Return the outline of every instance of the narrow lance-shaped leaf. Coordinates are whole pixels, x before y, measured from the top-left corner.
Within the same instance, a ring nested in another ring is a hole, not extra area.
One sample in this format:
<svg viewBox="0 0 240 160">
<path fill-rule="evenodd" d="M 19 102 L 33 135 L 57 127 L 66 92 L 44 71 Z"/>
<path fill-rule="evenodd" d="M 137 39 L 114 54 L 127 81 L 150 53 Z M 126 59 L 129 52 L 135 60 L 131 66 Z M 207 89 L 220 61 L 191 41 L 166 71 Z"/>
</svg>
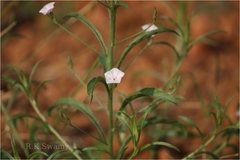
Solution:
<svg viewBox="0 0 240 160">
<path fill-rule="evenodd" d="M 110 152 L 102 147 L 92 146 L 91 147 L 87 147 L 81 150 L 84 151 L 97 151 L 107 153 L 109 155 L 113 156 Z"/>
<path fill-rule="evenodd" d="M 48 154 L 44 152 L 40 151 L 37 151 L 33 153 L 28 156 L 28 160 L 31 160 L 38 156 L 43 155 L 47 156 L 48 158 Z"/>
<path fill-rule="evenodd" d="M 189 51 L 195 44 L 200 42 L 202 40 L 208 36 L 218 33 L 227 33 L 225 31 L 221 30 L 216 30 L 208 32 L 194 40 L 195 41 L 191 42 L 188 48 Z"/>
<path fill-rule="evenodd" d="M 15 158 L 11 156 L 8 152 L 3 149 L 1 149 L 1 152 L 11 160 L 15 160 Z"/>
<path fill-rule="evenodd" d="M 70 13 L 64 16 L 67 17 L 74 17 L 86 24 L 93 32 L 95 34 L 99 41 L 102 47 L 105 54 L 107 54 L 107 50 L 102 37 L 100 33 L 88 19 L 82 15 L 78 13 Z"/>
<path fill-rule="evenodd" d="M 57 155 L 61 154 L 62 153 L 67 151 L 65 150 L 58 150 L 54 152 L 47 158 L 47 160 L 51 160 L 52 159 Z"/>
<path fill-rule="evenodd" d="M 103 131 L 98 121 L 94 115 L 88 107 L 84 104 L 72 98 L 64 98 L 57 100 L 53 105 L 49 107 L 48 112 L 48 113 L 50 116 L 52 111 L 56 106 L 60 106 L 65 105 L 74 107 L 78 109 L 89 117 L 96 126 L 100 134 L 103 139 L 104 142 L 106 142 L 106 139 Z"/>
<path fill-rule="evenodd" d="M 160 41 L 162 42 L 157 42 L 151 45 L 152 46 L 154 46 L 160 44 L 166 45 L 170 47 L 174 52 L 177 58 L 177 60 L 181 60 L 179 59 L 181 58 L 179 53 L 175 47 L 169 43 L 164 41 Z"/>
<path fill-rule="evenodd" d="M 180 26 L 176 21 L 171 18 L 167 16 L 162 16 L 160 17 L 168 20 L 174 24 L 179 30 L 182 36 L 184 37 L 184 32 Z"/>
<path fill-rule="evenodd" d="M 90 100 L 89 105 L 92 101 L 94 88 L 97 83 L 99 82 L 103 83 L 106 89 L 108 94 L 109 94 L 109 92 L 108 87 L 104 78 L 100 76 L 96 78 L 94 78 L 88 83 L 87 88 L 87 92 L 90 97 L 91 97 Z"/>
<path fill-rule="evenodd" d="M 40 90 L 44 85 L 46 83 L 52 80 L 48 79 L 46 80 L 45 80 L 39 83 L 35 92 L 34 97 L 34 98 L 36 101 L 37 103 L 37 100 L 38 94 Z"/>
<path fill-rule="evenodd" d="M 175 160 L 174 159 L 170 154 L 166 153 L 165 153 L 171 160 Z"/>
<path fill-rule="evenodd" d="M 38 66 L 41 62 L 42 61 L 38 61 L 34 66 L 32 70 L 31 71 L 29 78 L 29 83 L 28 81 L 29 85 L 31 85 L 33 76 Z"/>
<path fill-rule="evenodd" d="M 163 118 L 156 117 L 152 117 L 152 118 L 147 119 L 143 125 L 143 128 L 147 127 L 147 126 L 156 124 L 160 123 L 167 124 L 179 127 L 181 129 L 185 136 L 187 136 L 187 130 L 186 126 L 179 122 L 175 120 Z"/>
<path fill-rule="evenodd" d="M 201 138 L 201 140 L 203 140 L 203 136 L 199 128 L 193 121 L 186 117 L 182 116 L 178 116 L 179 118 L 187 122 L 197 130 Z"/>
<path fill-rule="evenodd" d="M 140 152 L 152 146 L 156 145 L 160 145 L 165 146 L 169 148 L 171 148 L 179 152 L 181 151 L 178 149 L 178 148 L 171 144 L 166 142 L 162 142 L 156 141 L 145 145 L 139 149 L 139 153 Z"/>
<path fill-rule="evenodd" d="M 114 114 L 118 120 L 119 120 L 127 127 L 131 134 L 132 135 L 133 135 L 133 131 L 132 130 L 131 125 L 129 125 L 127 120 L 117 114 Z M 124 114 L 128 119 L 130 121 L 131 121 L 130 117 L 126 114 L 124 112 L 120 112 L 120 114 Z"/>
<path fill-rule="evenodd" d="M 14 138 L 13 138 L 12 134 L 10 134 L 11 138 L 11 144 L 14 156 L 14 159 L 21 159 L 18 153 L 17 148 L 15 144 Z"/>
<path fill-rule="evenodd" d="M 46 122 L 45 124 L 41 119 L 36 117 L 36 116 L 28 114 L 17 114 L 13 116 L 8 120 L 11 121 L 23 118 L 31 118 L 36 120 L 40 122 L 46 126 Z"/>
<path fill-rule="evenodd" d="M 224 108 L 223 113 L 224 116 L 226 113 L 226 111 L 229 105 L 234 98 L 233 96 L 227 103 Z"/>
<path fill-rule="evenodd" d="M 215 154 L 211 152 L 204 151 L 202 152 L 195 153 L 197 154 L 195 155 L 202 154 L 200 155 L 205 154 L 209 155 L 214 159 L 219 159 L 219 157 L 215 155 Z"/>
<path fill-rule="evenodd" d="M 148 38 L 155 34 L 167 32 L 171 32 L 177 34 L 177 35 L 179 34 L 175 31 L 167 28 L 159 28 L 161 29 L 152 30 L 154 31 L 145 32 L 137 37 L 131 42 L 130 43 L 124 50 L 118 62 L 117 67 L 117 68 L 121 68 L 120 67 L 123 61 L 132 48 L 136 45 L 143 40 Z"/>
<path fill-rule="evenodd" d="M 215 122 L 216 129 L 220 128 L 219 127 L 218 123 L 219 125 L 218 120 L 216 114 L 213 112 L 211 112 L 208 114 L 213 115 Z"/>
<path fill-rule="evenodd" d="M 128 3 L 123 2 L 119 2 L 121 1 L 117 2 L 117 7 L 121 6 L 127 9 L 130 7 L 126 4 Z"/>
<path fill-rule="evenodd" d="M 156 99 L 163 100 L 167 102 L 168 102 L 178 105 L 178 103 L 174 97 L 170 94 L 160 89 L 156 88 L 146 88 L 142 89 L 134 93 L 126 98 L 123 102 L 119 111 L 121 111 L 125 108 L 127 104 L 131 102 L 133 100 L 137 98 L 147 96 L 152 97 Z"/>
<path fill-rule="evenodd" d="M 221 133 L 225 131 L 233 129 L 237 129 L 240 130 L 240 126 L 238 125 L 233 125 L 226 127 L 219 131 L 216 135 L 217 136 Z"/>
</svg>

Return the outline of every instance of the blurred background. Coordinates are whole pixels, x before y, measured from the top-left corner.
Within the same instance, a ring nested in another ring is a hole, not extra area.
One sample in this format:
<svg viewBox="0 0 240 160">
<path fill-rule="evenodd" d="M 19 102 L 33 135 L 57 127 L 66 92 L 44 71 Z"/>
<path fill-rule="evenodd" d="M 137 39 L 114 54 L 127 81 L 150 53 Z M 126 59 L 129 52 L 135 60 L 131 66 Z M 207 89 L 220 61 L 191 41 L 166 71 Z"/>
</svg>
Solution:
<svg viewBox="0 0 240 160">
<path fill-rule="evenodd" d="M 209 36 L 209 44 L 199 43 L 191 49 L 180 68 L 178 74 L 182 79 L 176 94 L 186 99 L 181 101 L 179 107 L 173 106 L 167 109 L 166 117 L 174 119 L 179 115 L 187 116 L 197 124 L 206 135 L 211 131 L 212 127 L 204 118 L 206 109 L 217 95 L 220 103 L 224 106 L 230 98 L 235 97 L 227 110 L 230 118 L 234 121 L 239 120 L 237 114 L 239 103 L 239 1 L 213 1 L 209 2 L 195 1 L 188 1 L 185 5 L 185 20 L 198 8 L 204 9 L 192 19 L 190 27 L 191 31 L 190 39 L 192 40 L 212 30 L 223 30 L 227 32 Z M 1 75 L 15 77 L 14 73 L 8 69 L 7 65 L 15 66 L 19 70 L 23 70 L 29 75 L 35 63 L 42 60 L 33 78 L 37 81 L 42 81 L 46 79 L 52 79 L 46 85 L 44 90 L 41 90 L 38 99 L 40 108 L 43 112 L 59 98 L 70 97 L 79 84 L 78 80 L 72 75 L 68 69 L 67 56 L 72 57 L 75 72 L 83 79 L 98 56 L 70 35 L 59 28 L 46 16 L 38 12 L 47 2 L 1 1 Z M 119 90 L 128 95 L 144 87 L 161 87 L 165 84 L 162 79 L 170 77 L 175 59 L 172 51 L 168 46 L 160 45 L 148 49 L 126 70 L 124 78 L 116 89 L 114 97 L 114 108 L 116 112 L 120 105 Z M 68 12 L 79 12 L 88 18 L 101 33 L 106 44 L 109 44 L 109 18 L 107 9 L 100 4 L 92 1 L 57 1 L 53 12 L 59 22 L 72 32 L 98 51 L 102 49 L 93 33 L 81 22 L 71 18 L 63 18 Z M 152 22 L 153 9 L 155 6 L 158 12 L 157 26 L 176 29 L 172 23 L 160 16 L 166 15 L 174 19 L 178 16 L 172 10 L 170 6 L 175 10 L 179 9 L 181 3 L 177 2 L 151 1 L 126 1 L 130 9 L 120 7 L 117 12 L 116 31 L 116 41 L 119 41 L 140 31 L 142 25 Z M 163 138 L 181 149 L 181 153 L 173 153 L 177 159 L 199 147 L 200 140 L 196 138 L 177 138 L 169 135 Z M 73 142 L 82 147 L 95 144 L 92 139 L 71 128 L 67 128 L 61 133 L 69 142 Z M 19 94 L 10 111 L 10 116 L 19 113 L 26 113 L 35 114 L 24 94 Z M 89 119 L 81 113 L 77 113 L 72 120 L 75 125 L 90 132 L 95 132 L 95 128 L 91 127 Z M 6 125 L 6 118 L 1 116 L 2 146 L 5 150 L 11 149 L 9 137 L 4 133 Z M 134 58 L 147 42 L 143 41 L 132 49 L 123 64 L 123 68 Z M 13 94 L 4 81 L 1 81 L 1 98 L 3 103 L 7 103 Z M 94 102 L 89 106 L 95 113 L 103 127 L 107 130 L 107 123 L 103 117 L 104 112 L 98 110 L 98 104 Z M 173 34 L 164 33 L 155 36 L 153 41 L 166 41 L 173 44 L 177 41 Z M 93 92 L 105 106 L 107 99 L 104 88 L 99 84 Z M 88 103 L 89 99 L 86 90 L 83 86 L 74 97 L 78 100 Z M 116 46 L 114 52 L 116 62 L 124 49 L 130 41 L 128 40 Z M 103 69 L 99 66 L 89 77 L 86 82 L 97 76 L 103 76 Z M 147 132 L 142 135 L 141 145 L 153 140 L 151 134 Z M 165 152 L 172 152 L 165 148 L 159 148 L 157 158 L 166 158 Z M 19 130 L 23 139 L 28 140 L 29 136 L 24 125 Z M 225 150 L 220 154 L 224 155 L 233 153 L 232 148 Z M 140 102 L 136 102 L 135 106 L 137 110 L 145 105 Z M 147 158 L 149 153 L 144 151 L 139 158 Z M 240 140 L 236 137 L 232 141 L 235 145 Z M 49 122 L 54 122 L 54 117 L 48 117 Z M 159 107 L 158 113 L 162 114 L 163 108 Z M 225 125 L 230 125 L 224 121 Z"/>
</svg>

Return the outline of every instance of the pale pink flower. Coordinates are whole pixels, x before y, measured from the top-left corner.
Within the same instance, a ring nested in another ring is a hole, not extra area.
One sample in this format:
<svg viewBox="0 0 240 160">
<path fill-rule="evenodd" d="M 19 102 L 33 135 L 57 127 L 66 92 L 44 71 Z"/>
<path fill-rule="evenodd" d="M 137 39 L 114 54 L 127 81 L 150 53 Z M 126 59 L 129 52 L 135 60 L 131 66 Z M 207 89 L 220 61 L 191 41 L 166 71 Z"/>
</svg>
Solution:
<svg viewBox="0 0 240 160">
<path fill-rule="evenodd" d="M 38 12 L 44 14 L 45 15 L 49 14 L 53 9 L 54 7 L 55 2 L 52 2 L 47 4 Z"/>
<path fill-rule="evenodd" d="M 142 26 L 142 30 L 144 30 L 147 29 L 146 32 L 152 31 L 158 29 L 158 27 L 154 25 L 151 25 L 151 24 L 146 24 Z M 154 35 L 151 36 L 154 37 Z M 151 26 L 150 25 L 151 25 Z M 150 27 L 149 26 L 150 26 Z M 149 27 L 149 28 L 148 28 Z M 148 28 L 148 29 L 147 28 Z"/>
<path fill-rule="evenodd" d="M 120 83 L 122 78 L 123 77 L 125 73 L 118 69 L 118 68 L 114 68 L 112 69 L 109 71 L 108 71 L 105 73 L 104 74 L 106 81 L 107 84 Z"/>
</svg>

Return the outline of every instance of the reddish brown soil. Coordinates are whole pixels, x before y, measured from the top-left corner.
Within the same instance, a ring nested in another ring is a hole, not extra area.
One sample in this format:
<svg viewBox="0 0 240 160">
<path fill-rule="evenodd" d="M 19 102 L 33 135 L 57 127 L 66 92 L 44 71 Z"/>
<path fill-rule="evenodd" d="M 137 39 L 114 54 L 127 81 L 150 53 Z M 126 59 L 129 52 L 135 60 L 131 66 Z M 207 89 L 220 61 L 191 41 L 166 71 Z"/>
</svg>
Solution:
<svg viewBox="0 0 240 160">
<path fill-rule="evenodd" d="M 182 82 L 176 94 L 185 97 L 185 101 L 180 101 L 180 107 L 172 106 L 169 110 L 166 117 L 176 119 L 178 115 L 182 115 L 186 116 L 195 122 L 201 129 L 203 133 L 207 135 L 213 128 L 214 123 L 209 123 L 204 116 L 204 110 L 203 106 L 199 101 L 193 82 L 189 75 L 194 75 L 195 79 L 205 103 L 208 104 L 216 95 L 223 107 L 231 97 L 235 97 L 228 108 L 227 112 L 233 121 L 237 120 L 236 112 L 239 99 L 239 2 L 235 1 L 227 2 L 187 2 L 188 6 L 187 8 L 188 16 L 197 7 L 201 5 L 214 6 L 218 6 L 208 12 L 204 12 L 199 14 L 192 19 L 191 26 L 191 40 L 209 31 L 218 29 L 227 31 L 210 37 L 215 43 L 214 47 L 203 44 L 199 44 L 193 47 L 183 62 L 178 73 L 182 78 Z M 80 43 L 74 38 L 54 25 L 47 16 L 38 13 L 39 10 L 46 2 L 18 2 L 10 9 L 2 20 L 2 31 L 7 26 L 9 17 L 16 15 L 17 24 L 8 34 L 16 33 L 23 37 L 13 38 L 3 44 L 1 51 L 1 71 L 2 75 L 10 75 L 16 78 L 12 73 L 7 70 L 6 64 L 14 65 L 19 70 L 23 70 L 29 75 L 32 68 L 37 61 L 42 60 L 34 76 L 34 80 L 41 81 L 47 79 L 53 79 L 46 86 L 46 90 L 41 90 L 39 96 L 39 104 L 40 108 L 43 112 L 59 98 L 72 96 L 71 95 L 80 82 L 72 75 L 68 69 L 67 59 L 68 55 L 72 58 L 75 72 L 83 79 L 97 57 L 97 55 Z M 122 91 L 128 95 L 139 89 L 145 87 L 163 87 L 163 82 L 147 73 L 140 76 L 135 75 L 137 72 L 145 70 L 154 70 L 166 76 L 170 76 L 174 60 L 174 55 L 168 47 L 161 45 L 146 50 L 126 71 L 124 78 L 115 91 L 114 100 L 114 111 L 116 112 L 120 105 L 117 91 Z M 158 12 L 158 16 L 167 15 L 173 18 L 177 17 L 170 11 L 163 2 L 151 1 L 138 1 L 135 2 L 127 2 L 130 9 L 119 8 L 117 15 L 116 30 L 116 41 L 123 39 L 141 30 L 141 26 L 152 21 L 152 13 L 155 5 Z M 101 33 L 106 44 L 109 44 L 109 19 L 107 9 L 99 4 L 95 5 L 91 2 L 57 2 L 55 6 L 54 13 L 61 23 L 65 23 L 69 19 L 61 19 L 65 14 L 71 12 L 76 12 L 83 9 L 81 12 L 90 20 Z M 199 139 L 195 138 L 191 139 L 181 138 L 166 138 L 164 140 L 177 146 L 181 151 L 181 153 L 172 152 L 170 149 L 159 147 L 157 158 L 162 159 L 167 158 L 165 151 L 176 158 L 180 158 L 189 153 L 198 147 L 200 143 Z M 69 30 L 99 51 L 101 51 L 101 47 L 93 33 L 82 22 L 70 20 Z M 70 143 L 75 142 L 79 148 L 95 144 L 93 139 L 88 137 L 72 128 L 66 128 L 62 134 Z M 26 113 L 35 114 L 24 94 L 20 94 L 12 107 L 10 115 L 14 115 L 18 113 Z M 87 117 L 79 113 L 71 119 L 75 125 L 90 132 L 96 131 Z M 1 142 L 6 144 L 2 147 L 8 151 L 10 139 L 5 133 L 6 118 L 2 115 L 1 120 L 2 137 Z M 122 66 L 122 69 L 131 61 L 145 44 L 145 41 L 139 44 L 130 52 Z M 154 42 L 164 40 L 174 44 L 175 40 L 175 36 L 169 33 L 165 33 L 154 36 Z M 7 89 L 6 83 L 2 82 L 1 94 L 3 103 L 6 103 L 12 95 L 11 91 Z M 107 99 L 103 86 L 99 85 L 94 92 L 103 104 L 106 105 Z M 114 51 L 115 57 L 115 61 L 117 61 L 122 52 L 130 41 L 126 41 L 116 46 Z M 89 98 L 84 87 L 74 96 L 78 100 L 88 103 Z M 107 124 L 106 115 L 104 111 L 95 112 L 103 127 L 107 132 Z M 158 27 L 168 26 L 174 30 L 174 25 L 163 19 L 158 18 L 157 23 Z M 148 132 L 141 134 L 141 146 L 154 139 L 148 136 Z M 98 67 L 93 73 L 88 80 L 94 77 L 103 75 L 102 67 Z M 25 127 L 20 127 L 20 132 L 23 139 L 27 140 L 28 135 L 25 131 Z M 145 151 L 136 158 L 149 158 L 149 152 Z M 230 148 L 222 151 L 221 156 L 229 154 L 234 154 Z M 89 106 L 94 112 L 98 108 L 98 104 L 94 102 Z M 33 6 L 28 15 L 24 9 L 24 5 Z M 143 107 L 143 104 L 136 102 L 135 107 L 139 108 Z M 239 140 L 236 136 L 231 142 L 237 144 Z M 132 150 L 131 144 L 129 144 L 128 155 Z M 55 118 L 48 118 L 50 123 L 54 122 Z M 159 107 L 159 114 L 163 112 L 163 107 Z M 176 8 L 178 4 L 175 2 L 171 2 Z M 227 126 L 228 124 L 225 120 L 223 125 Z M 118 146 L 115 146 L 115 151 L 117 151 Z M 215 77 L 218 70 L 218 78 Z M 193 128 L 192 132 L 196 132 Z"/>
</svg>

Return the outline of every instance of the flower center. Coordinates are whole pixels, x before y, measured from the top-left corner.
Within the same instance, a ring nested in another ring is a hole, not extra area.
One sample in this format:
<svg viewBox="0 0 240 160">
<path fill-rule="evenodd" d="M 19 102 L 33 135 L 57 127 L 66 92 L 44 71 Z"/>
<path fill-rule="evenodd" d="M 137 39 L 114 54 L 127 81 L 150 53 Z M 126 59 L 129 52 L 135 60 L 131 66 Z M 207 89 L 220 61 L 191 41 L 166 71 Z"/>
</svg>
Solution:
<svg viewBox="0 0 240 160">
<path fill-rule="evenodd" d="M 113 77 L 114 82 L 117 78 L 115 77 Z"/>
</svg>

